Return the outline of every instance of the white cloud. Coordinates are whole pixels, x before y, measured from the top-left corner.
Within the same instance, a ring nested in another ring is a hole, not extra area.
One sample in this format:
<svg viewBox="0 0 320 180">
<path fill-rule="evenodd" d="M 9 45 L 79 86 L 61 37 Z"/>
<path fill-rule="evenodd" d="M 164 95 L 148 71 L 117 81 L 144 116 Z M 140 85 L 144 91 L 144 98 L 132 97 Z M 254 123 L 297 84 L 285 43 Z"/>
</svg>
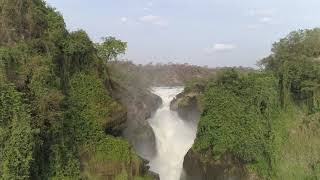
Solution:
<svg viewBox="0 0 320 180">
<path fill-rule="evenodd" d="M 213 47 L 207 48 L 206 47 L 205 52 L 209 54 L 215 52 L 224 52 L 233 50 L 237 48 L 238 47 L 234 44 L 228 43 L 215 43 Z"/>
<path fill-rule="evenodd" d="M 120 21 L 122 22 L 120 23 L 127 23 L 128 22 L 128 18 L 126 17 L 121 17 Z"/>
<path fill-rule="evenodd" d="M 168 24 L 168 22 L 163 18 L 159 16 L 149 15 L 145 15 L 147 16 L 143 16 L 139 18 L 139 21 L 146 24 L 151 24 L 159 26 L 167 26 Z"/>
<path fill-rule="evenodd" d="M 271 22 L 272 20 L 272 18 L 270 17 L 262 17 L 259 19 L 260 23 L 262 23 L 267 24 Z"/>
<path fill-rule="evenodd" d="M 256 20 L 257 21 L 252 24 L 248 25 L 247 28 L 249 30 L 256 30 L 266 25 L 271 25 L 278 24 L 274 22 L 274 18 L 277 12 L 276 9 L 269 8 L 271 9 L 256 9 L 249 11 L 248 15 L 254 17 Z"/>
</svg>

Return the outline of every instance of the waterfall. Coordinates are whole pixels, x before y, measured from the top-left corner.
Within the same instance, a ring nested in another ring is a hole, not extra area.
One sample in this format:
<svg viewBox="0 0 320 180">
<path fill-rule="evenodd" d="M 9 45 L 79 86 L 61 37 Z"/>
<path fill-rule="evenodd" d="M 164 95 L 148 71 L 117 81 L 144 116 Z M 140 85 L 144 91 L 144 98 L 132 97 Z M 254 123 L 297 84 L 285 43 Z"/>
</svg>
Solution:
<svg viewBox="0 0 320 180">
<path fill-rule="evenodd" d="M 161 180 L 180 180 L 180 177 L 183 172 L 183 163 L 184 157 L 188 151 L 192 147 L 196 134 L 196 124 L 182 120 L 176 112 L 170 110 L 170 103 L 176 95 L 182 92 L 183 88 L 173 88 L 159 87 L 153 89 L 153 92 L 162 98 L 163 104 L 157 111 L 149 120 L 149 122 L 156 136 L 157 154 L 153 159 L 150 159 L 150 170 L 155 172 L 159 174 Z"/>
</svg>

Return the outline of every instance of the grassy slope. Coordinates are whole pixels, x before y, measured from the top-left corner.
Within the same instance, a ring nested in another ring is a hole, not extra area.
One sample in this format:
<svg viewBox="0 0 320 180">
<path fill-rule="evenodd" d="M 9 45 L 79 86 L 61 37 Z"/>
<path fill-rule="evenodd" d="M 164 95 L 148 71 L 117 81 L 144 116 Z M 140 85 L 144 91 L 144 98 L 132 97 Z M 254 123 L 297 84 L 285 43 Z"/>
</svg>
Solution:
<svg viewBox="0 0 320 180">
<path fill-rule="evenodd" d="M 320 163 L 320 122 L 319 113 L 309 116 L 302 113 L 295 109 L 295 112 L 292 111 L 285 115 L 282 119 L 288 122 L 286 132 L 287 132 L 286 137 L 280 145 L 279 148 L 278 153 L 276 154 L 274 171 L 275 175 L 274 179 L 290 179 L 294 180 L 307 179 L 315 179 L 320 178 L 320 173 L 319 169 Z"/>
</svg>

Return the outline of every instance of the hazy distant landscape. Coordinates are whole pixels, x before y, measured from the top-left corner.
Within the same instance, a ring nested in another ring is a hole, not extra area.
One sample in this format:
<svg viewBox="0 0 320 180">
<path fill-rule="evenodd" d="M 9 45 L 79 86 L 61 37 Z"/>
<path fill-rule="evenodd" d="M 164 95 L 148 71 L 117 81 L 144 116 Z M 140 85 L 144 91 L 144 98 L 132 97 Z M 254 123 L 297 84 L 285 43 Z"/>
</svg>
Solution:
<svg viewBox="0 0 320 180">
<path fill-rule="evenodd" d="M 316 1 L 305 2 L 251 1 L 204 1 L 200 2 L 175 0 L 171 1 L 146 0 L 136 1 L 101 1 L 23 0 L 0 0 L 0 180 L 316 180 L 320 179 L 320 31 L 318 21 L 320 15 L 316 9 L 320 4 Z M 296 12 L 293 22 L 291 15 Z M 298 16 L 302 10 L 304 15 Z M 152 13 L 162 14 L 157 16 Z"/>
</svg>

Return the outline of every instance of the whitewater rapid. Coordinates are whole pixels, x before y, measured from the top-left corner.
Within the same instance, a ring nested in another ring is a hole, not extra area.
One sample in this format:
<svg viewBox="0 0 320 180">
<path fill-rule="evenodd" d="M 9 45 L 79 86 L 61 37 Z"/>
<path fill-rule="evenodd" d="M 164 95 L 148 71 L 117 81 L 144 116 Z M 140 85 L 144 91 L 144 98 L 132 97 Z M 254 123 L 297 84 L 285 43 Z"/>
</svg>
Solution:
<svg viewBox="0 0 320 180">
<path fill-rule="evenodd" d="M 153 93 L 154 93 L 162 98 L 163 104 L 149 120 L 149 122 L 154 132 L 156 137 L 157 153 L 156 157 L 150 160 L 150 170 L 155 172 L 159 174 L 161 180 L 179 180 L 183 172 L 183 163 L 184 157 L 193 144 L 194 140 L 196 136 L 196 124 L 182 120 L 176 112 L 170 110 L 170 103 L 174 98 L 178 94 L 183 91 L 183 88 L 174 88 L 158 87 L 153 89 Z"/>
</svg>

